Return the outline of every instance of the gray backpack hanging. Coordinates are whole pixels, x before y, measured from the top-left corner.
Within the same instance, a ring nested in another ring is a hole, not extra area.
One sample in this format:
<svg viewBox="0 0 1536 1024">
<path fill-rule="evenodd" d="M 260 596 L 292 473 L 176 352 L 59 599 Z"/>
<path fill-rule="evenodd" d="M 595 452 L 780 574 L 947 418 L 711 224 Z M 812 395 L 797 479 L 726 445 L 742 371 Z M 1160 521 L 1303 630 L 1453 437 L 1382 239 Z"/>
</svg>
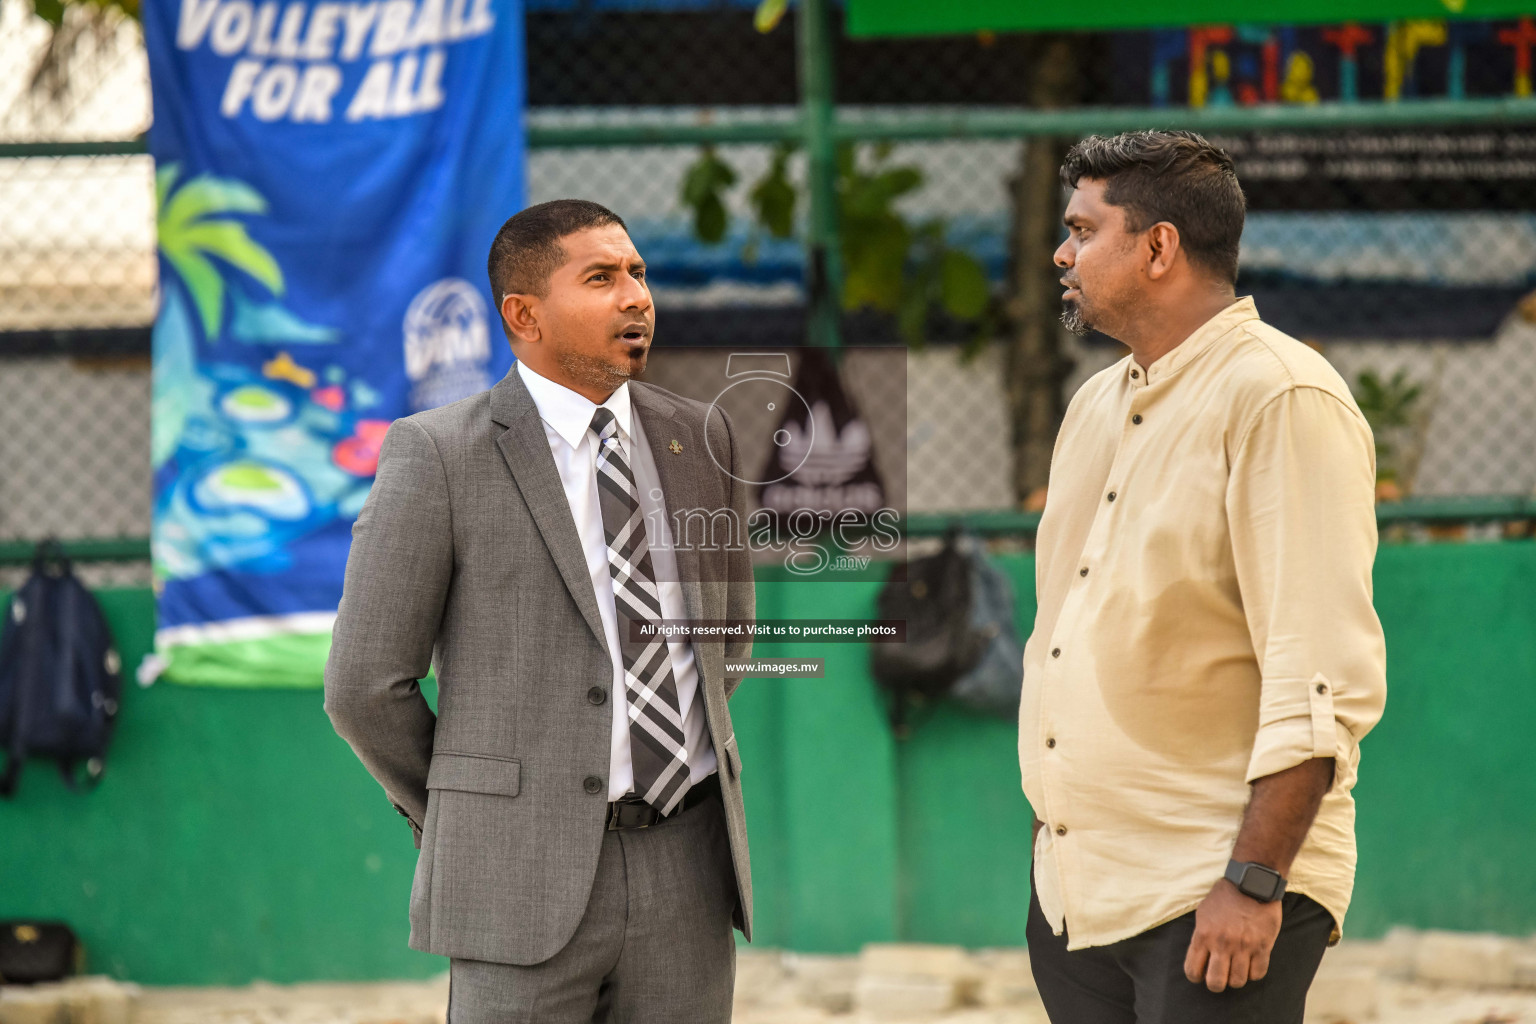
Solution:
<svg viewBox="0 0 1536 1024">
<path fill-rule="evenodd" d="M 955 682 L 949 692 L 953 698 L 969 709 L 1010 719 L 1017 718 L 1021 695 L 1023 645 L 1015 625 L 1015 594 L 1010 576 L 986 553 L 983 543 L 968 533 L 961 538 L 961 550 L 966 554 L 971 570 L 971 599 L 969 619 L 971 628 L 985 639 L 980 659 Z"/>
<path fill-rule="evenodd" d="M 1022 682 L 1022 645 L 1013 623 L 1014 601 L 1010 579 L 987 555 L 981 541 L 955 523 L 945 531 L 942 550 L 908 562 L 906 580 L 888 580 L 877 597 L 877 616 L 907 622 L 907 641 L 902 644 L 870 644 L 872 675 L 888 696 L 891 723 L 898 736 L 907 735 L 909 707 L 949 695 L 971 710 L 1009 717 L 1017 716 Z"/>
</svg>

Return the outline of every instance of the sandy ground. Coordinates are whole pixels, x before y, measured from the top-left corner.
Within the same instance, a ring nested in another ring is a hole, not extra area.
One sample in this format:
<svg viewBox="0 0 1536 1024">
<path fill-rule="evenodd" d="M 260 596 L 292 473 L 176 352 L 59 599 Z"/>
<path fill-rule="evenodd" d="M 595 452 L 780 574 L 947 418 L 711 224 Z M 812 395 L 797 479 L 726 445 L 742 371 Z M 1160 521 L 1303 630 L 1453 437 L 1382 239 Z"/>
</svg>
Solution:
<svg viewBox="0 0 1536 1024">
<path fill-rule="evenodd" d="M 969 951 L 953 946 L 875 944 L 856 955 L 830 956 L 747 949 L 738 952 L 734 1020 L 739 1024 L 1049 1024 L 1030 975 L 1027 951 L 1015 949 Z M 1348 941 L 1328 952 L 1309 996 L 1307 1024 L 1536 1024 L 1536 939 L 1400 930 L 1379 941 Z M 446 973 L 428 981 L 359 983 L 257 984 L 233 988 L 139 986 L 97 977 L 32 988 L 0 987 L 0 1024 L 445 1024 L 449 980 Z"/>
</svg>

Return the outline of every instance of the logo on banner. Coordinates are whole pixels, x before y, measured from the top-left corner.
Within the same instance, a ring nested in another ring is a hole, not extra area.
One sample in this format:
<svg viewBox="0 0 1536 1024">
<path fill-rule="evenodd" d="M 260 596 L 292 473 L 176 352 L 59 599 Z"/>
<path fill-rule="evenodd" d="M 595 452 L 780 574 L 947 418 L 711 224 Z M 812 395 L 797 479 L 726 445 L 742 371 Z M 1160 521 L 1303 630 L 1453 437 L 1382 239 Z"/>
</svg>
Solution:
<svg viewBox="0 0 1536 1024">
<path fill-rule="evenodd" d="M 432 408 L 475 394 L 491 386 L 487 366 L 491 356 L 486 305 L 479 291 L 463 278 L 445 278 L 421 290 L 408 307 L 403 322 L 405 372 L 413 383 L 409 400 L 414 411 Z"/>
</svg>

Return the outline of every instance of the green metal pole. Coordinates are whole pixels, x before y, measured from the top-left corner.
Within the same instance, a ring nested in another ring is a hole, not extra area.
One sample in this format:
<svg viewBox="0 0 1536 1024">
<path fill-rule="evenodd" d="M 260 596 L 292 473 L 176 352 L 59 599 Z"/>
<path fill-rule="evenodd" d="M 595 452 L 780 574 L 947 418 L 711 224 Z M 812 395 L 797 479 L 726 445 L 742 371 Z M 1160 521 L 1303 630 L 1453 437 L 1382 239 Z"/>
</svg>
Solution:
<svg viewBox="0 0 1536 1024">
<path fill-rule="evenodd" d="M 809 340 L 810 344 L 838 348 L 841 287 L 841 255 L 838 228 L 834 125 L 833 39 L 829 0 L 801 0 L 797 18 L 798 63 L 804 136 L 808 160 L 809 219 L 806 243 L 806 280 Z"/>
<path fill-rule="evenodd" d="M 1025 138 L 1044 135 L 1077 136 L 1137 129 L 1182 127 L 1212 132 L 1319 131 L 1354 129 L 1402 130 L 1418 127 L 1511 127 L 1536 125 L 1536 99 L 1517 97 L 1289 105 L 1190 108 L 1081 107 L 1061 110 L 979 110 L 873 118 L 854 116 L 834 117 L 829 88 L 818 120 L 809 125 L 803 111 L 799 117 L 765 116 L 735 118 L 726 123 L 638 124 L 615 118 L 585 125 L 529 126 L 527 146 L 537 149 L 582 147 L 767 143 L 818 138 L 829 150 L 838 141 L 923 141 Z M 128 140 L 0 143 L 0 159 L 134 155 L 147 152 L 143 137 Z M 823 183 L 835 200 L 835 167 Z M 830 59 L 822 70 L 831 85 Z M 801 59 L 802 70 L 810 70 L 812 62 Z M 830 229 L 836 233 L 835 215 Z M 835 201 L 826 205 L 835 212 Z"/>
</svg>

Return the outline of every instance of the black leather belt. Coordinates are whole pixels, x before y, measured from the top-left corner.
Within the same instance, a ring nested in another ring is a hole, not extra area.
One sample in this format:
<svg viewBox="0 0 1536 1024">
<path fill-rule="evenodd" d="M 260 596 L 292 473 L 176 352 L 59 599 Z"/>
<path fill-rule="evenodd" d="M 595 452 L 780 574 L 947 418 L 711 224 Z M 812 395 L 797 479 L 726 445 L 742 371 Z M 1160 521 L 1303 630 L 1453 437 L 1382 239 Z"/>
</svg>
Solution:
<svg viewBox="0 0 1536 1024">
<path fill-rule="evenodd" d="M 605 830 L 633 829 L 644 828 L 676 817 L 686 810 L 719 793 L 719 777 L 717 771 L 692 785 L 672 814 L 664 816 L 654 807 L 637 796 L 626 796 L 617 801 L 609 801 Z"/>
</svg>

